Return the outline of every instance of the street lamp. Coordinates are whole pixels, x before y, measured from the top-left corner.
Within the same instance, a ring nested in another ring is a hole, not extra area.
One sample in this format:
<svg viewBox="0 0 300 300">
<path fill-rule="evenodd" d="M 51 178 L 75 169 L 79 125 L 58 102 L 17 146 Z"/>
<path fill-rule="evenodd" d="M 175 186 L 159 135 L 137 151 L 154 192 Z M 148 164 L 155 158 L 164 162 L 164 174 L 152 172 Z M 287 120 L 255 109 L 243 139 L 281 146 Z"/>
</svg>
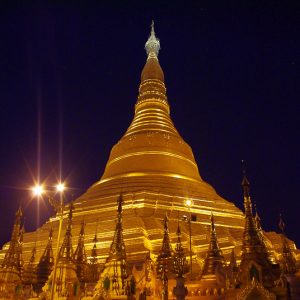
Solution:
<svg viewBox="0 0 300 300">
<path fill-rule="evenodd" d="M 189 228 L 189 243 L 190 261 L 190 276 L 192 280 L 192 235 L 191 220 L 192 222 L 191 208 L 193 205 L 193 201 L 190 199 L 186 199 L 184 202 L 185 206 L 188 208 L 189 212 L 189 216 L 184 215 L 183 218 L 184 221 L 188 222 Z M 193 219 L 194 221 L 194 218 Z"/>
<path fill-rule="evenodd" d="M 185 206 L 187 206 L 190 210 L 190 208 L 193 204 L 193 201 L 190 199 L 186 199 L 185 202 Z"/>
<path fill-rule="evenodd" d="M 56 191 L 61 193 L 64 192 L 65 188 L 65 184 L 60 182 L 60 184 L 59 182 L 56 186 Z"/>
<path fill-rule="evenodd" d="M 37 197 L 41 197 L 42 195 L 45 191 L 43 187 L 43 185 L 37 185 L 33 187 L 32 186 L 32 191 L 33 195 Z"/>
<path fill-rule="evenodd" d="M 56 280 L 57 267 L 59 255 L 59 246 L 60 242 L 62 225 L 63 221 L 63 213 L 64 207 L 63 194 L 66 188 L 64 183 L 60 182 L 55 186 L 55 194 L 59 192 L 59 202 L 54 199 L 53 195 L 47 195 L 50 203 L 54 208 L 56 212 L 56 213 L 60 214 L 59 225 L 57 240 L 56 252 L 55 257 L 53 273 L 53 277 L 52 281 L 50 299 L 53 300 L 54 296 Z M 42 185 L 37 185 L 32 188 L 33 195 L 39 198 L 40 197 L 45 193 L 45 191 Z"/>
</svg>

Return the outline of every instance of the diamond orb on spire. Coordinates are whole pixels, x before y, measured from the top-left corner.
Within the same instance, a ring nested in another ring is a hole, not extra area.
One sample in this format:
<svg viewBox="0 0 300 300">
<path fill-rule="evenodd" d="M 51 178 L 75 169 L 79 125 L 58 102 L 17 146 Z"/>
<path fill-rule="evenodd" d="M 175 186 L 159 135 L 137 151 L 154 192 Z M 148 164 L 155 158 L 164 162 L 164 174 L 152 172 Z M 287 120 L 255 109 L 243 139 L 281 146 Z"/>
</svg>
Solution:
<svg viewBox="0 0 300 300">
<path fill-rule="evenodd" d="M 149 37 L 145 45 L 145 47 L 148 57 L 157 57 L 160 49 L 160 43 L 159 39 L 156 38 L 154 28 L 154 22 L 152 19 L 151 28 L 151 32 Z"/>
</svg>

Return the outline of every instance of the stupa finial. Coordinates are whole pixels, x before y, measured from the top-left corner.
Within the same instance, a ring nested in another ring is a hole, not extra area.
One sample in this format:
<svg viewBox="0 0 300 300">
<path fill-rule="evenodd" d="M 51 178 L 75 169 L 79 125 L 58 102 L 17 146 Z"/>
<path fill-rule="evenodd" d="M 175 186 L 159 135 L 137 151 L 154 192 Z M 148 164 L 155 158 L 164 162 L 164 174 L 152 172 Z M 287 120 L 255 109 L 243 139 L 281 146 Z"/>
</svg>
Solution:
<svg viewBox="0 0 300 300">
<path fill-rule="evenodd" d="M 152 20 L 151 25 L 151 35 L 154 35 L 155 37 L 154 24 L 154 20 Z"/>
<path fill-rule="evenodd" d="M 244 195 L 245 198 L 249 198 L 250 196 L 249 189 L 250 191 L 250 184 L 246 176 L 245 161 L 243 160 L 241 161 L 242 167 L 242 171 L 243 177 L 242 184 Z"/>
<path fill-rule="evenodd" d="M 154 26 L 154 22 L 152 19 L 151 28 L 151 32 L 149 37 L 145 45 L 145 47 L 148 57 L 153 57 L 157 58 L 160 48 L 160 42 L 157 38 L 155 34 Z"/>
<path fill-rule="evenodd" d="M 285 234 L 285 224 L 282 217 L 282 215 L 280 212 L 279 219 L 279 224 L 278 225 L 282 233 Z"/>
</svg>

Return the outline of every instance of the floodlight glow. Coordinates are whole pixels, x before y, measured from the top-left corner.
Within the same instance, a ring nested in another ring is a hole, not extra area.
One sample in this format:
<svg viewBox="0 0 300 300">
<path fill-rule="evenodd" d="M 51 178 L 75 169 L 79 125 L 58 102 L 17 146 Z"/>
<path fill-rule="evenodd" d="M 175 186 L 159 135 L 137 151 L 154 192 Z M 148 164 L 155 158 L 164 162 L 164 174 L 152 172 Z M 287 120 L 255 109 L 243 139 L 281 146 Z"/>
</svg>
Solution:
<svg viewBox="0 0 300 300">
<path fill-rule="evenodd" d="M 191 207 L 193 203 L 192 200 L 188 199 L 185 200 L 185 205 L 189 207 Z"/>
<path fill-rule="evenodd" d="M 44 193 L 44 189 L 42 185 L 37 185 L 32 188 L 33 195 L 39 197 Z"/>
<path fill-rule="evenodd" d="M 56 191 L 61 193 L 65 190 L 65 186 L 64 183 L 58 183 L 56 186 Z"/>
</svg>

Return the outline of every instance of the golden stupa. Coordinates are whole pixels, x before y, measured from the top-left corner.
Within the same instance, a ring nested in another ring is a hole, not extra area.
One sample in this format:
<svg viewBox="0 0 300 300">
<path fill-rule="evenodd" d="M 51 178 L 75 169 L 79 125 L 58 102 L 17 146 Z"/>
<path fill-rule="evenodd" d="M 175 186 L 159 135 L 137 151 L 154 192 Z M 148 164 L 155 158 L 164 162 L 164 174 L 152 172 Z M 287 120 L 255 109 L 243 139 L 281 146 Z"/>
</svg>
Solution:
<svg viewBox="0 0 300 300">
<path fill-rule="evenodd" d="M 126 248 L 128 262 L 132 265 L 144 262 L 149 253 L 152 258 L 156 257 L 160 249 L 164 230 L 163 220 L 166 213 L 168 213 L 171 243 L 176 243 L 176 231 L 178 220 L 181 220 L 181 226 L 183 247 L 188 251 L 191 245 L 192 255 L 193 271 L 197 272 L 202 264 L 209 244 L 209 233 L 210 217 L 213 212 L 219 245 L 223 252 L 224 257 L 227 262 L 234 246 L 237 255 L 241 249 L 244 224 L 244 215 L 234 204 L 219 196 L 213 187 L 204 181 L 201 177 L 190 146 L 182 138 L 175 127 L 170 116 L 170 107 L 167 98 L 163 71 L 159 63 L 158 56 L 160 44 L 152 27 L 150 36 L 145 46 L 147 54 L 147 60 L 141 74 L 141 82 L 133 120 L 123 137 L 112 148 L 104 173 L 99 181 L 95 183 L 82 195 L 74 201 L 72 240 L 74 248 L 77 242 L 80 230 L 80 225 L 83 220 L 86 224 L 85 231 L 85 244 L 88 258 L 94 245 L 93 240 L 97 232 L 97 247 L 100 262 L 104 262 L 108 254 L 114 233 L 116 221 L 117 199 L 122 193 L 123 203 L 123 232 Z M 55 249 L 59 217 L 59 213 L 52 217 L 35 232 L 24 233 L 23 254 L 24 261 L 28 261 L 35 243 L 37 250 L 36 257 L 38 261 L 47 244 L 50 229 L 53 228 L 53 245 Z M 274 250 L 280 243 L 280 238 L 274 233 L 266 233 L 266 243 Z M 6 243 L 0 255 L 2 259 L 8 247 Z M 68 207 L 64 212 L 64 225 L 67 224 L 67 217 Z M 192 220 L 191 224 L 182 220 L 183 216 L 187 220 Z"/>
</svg>

